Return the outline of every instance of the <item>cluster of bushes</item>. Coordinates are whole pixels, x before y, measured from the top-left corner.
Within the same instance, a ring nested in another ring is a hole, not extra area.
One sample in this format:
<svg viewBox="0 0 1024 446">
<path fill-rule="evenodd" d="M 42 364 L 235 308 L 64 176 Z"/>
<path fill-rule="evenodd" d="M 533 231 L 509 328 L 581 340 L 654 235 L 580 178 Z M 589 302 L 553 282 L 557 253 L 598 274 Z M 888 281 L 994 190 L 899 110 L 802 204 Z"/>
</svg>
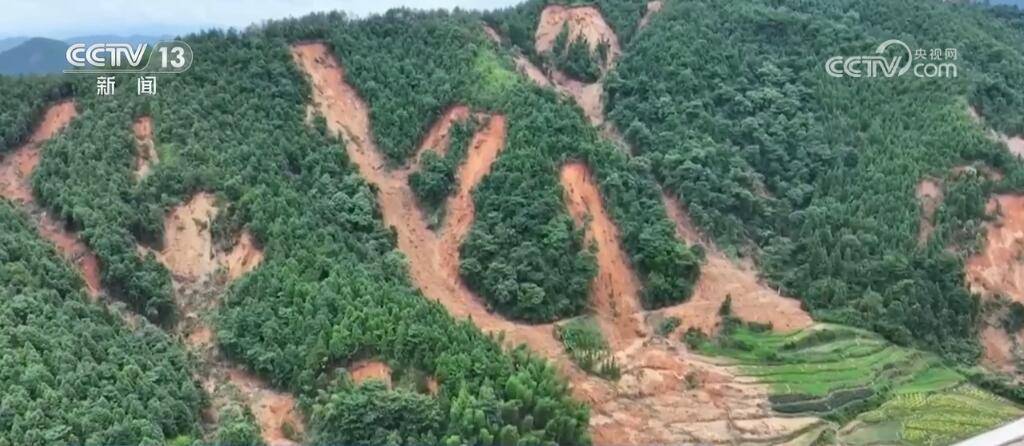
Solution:
<svg viewBox="0 0 1024 446">
<path fill-rule="evenodd" d="M 599 326 L 589 317 L 581 317 L 564 322 L 556 327 L 555 334 L 562 343 L 572 359 L 583 370 L 611 380 L 617 380 L 621 373 L 619 365 L 612 354 Z"/>
</svg>

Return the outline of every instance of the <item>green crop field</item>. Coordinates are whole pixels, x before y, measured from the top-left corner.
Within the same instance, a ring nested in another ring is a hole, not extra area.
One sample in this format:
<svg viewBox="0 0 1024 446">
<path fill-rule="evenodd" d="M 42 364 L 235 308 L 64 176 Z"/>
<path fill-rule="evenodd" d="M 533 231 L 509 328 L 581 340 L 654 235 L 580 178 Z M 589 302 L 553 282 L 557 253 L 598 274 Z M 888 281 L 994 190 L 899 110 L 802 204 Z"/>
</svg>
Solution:
<svg viewBox="0 0 1024 446">
<path fill-rule="evenodd" d="M 698 344 L 698 350 L 709 355 L 728 358 L 741 375 L 752 377 L 770 386 L 772 408 L 782 413 L 822 416 L 847 425 L 837 431 L 837 440 L 843 444 L 859 445 L 876 444 L 947 444 L 991 428 L 1023 415 L 1021 408 L 1006 400 L 974 387 L 957 371 L 944 365 L 938 356 L 916 350 L 895 346 L 873 333 L 843 326 L 822 324 L 809 329 L 784 334 L 759 331 L 741 325 L 728 329 L 716 338 Z"/>
</svg>

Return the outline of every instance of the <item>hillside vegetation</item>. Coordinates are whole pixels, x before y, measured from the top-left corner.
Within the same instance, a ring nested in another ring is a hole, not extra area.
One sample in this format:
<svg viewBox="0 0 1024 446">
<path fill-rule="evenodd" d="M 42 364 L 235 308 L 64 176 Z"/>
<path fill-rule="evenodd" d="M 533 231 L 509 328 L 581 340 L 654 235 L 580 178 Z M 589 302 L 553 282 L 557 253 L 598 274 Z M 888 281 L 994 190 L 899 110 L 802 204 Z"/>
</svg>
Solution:
<svg viewBox="0 0 1024 446">
<path fill-rule="evenodd" d="M 27 219 L 6 202 L 0 202 L 0 370 L 0 445 L 105 444 L 162 444 L 166 439 L 196 432 L 202 395 L 189 374 L 191 366 L 182 348 L 156 327 L 148 326 L 132 329 L 117 315 L 90 303 L 85 296 L 81 279 L 66 265 L 53 248 L 38 237 Z"/>
<path fill-rule="evenodd" d="M 695 223 L 714 235 L 718 243 L 760 253 L 760 263 L 771 280 L 802 300 L 817 317 L 875 330 L 898 343 L 918 345 L 969 361 L 979 355 L 975 335 L 980 307 L 964 287 L 962 258 L 945 249 L 956 241 L 975 239 L 987 191 L 1020 185 L 1020 163 L 971 122 L 966 111 L 968 104 L 977 107 L 996 130 L 1010 134 L 1020 133 L 1024 112 L 1024 61 L 1020 32 L 1007 11 L 1004 17 L 986 8 L 925 1 L 847 1 L 795 2 L 669 2 L 654 21 L 638 35 L 607 85 L 609 114 L 666 187 L 685 202 Z M 837 79 L 828 76 L 822 66 L 829 56 L 867 54 L 888 38 L 900 38 L 913 48 L 957 48 L 958 78 Z M 1002 170 L 1007 178 L 999 185 L 982 178 L 960 177 L 947 186 L 958 193 L 939 210 L 938 229 L 925 246 L 917 247 L 918 208 L 913 191 L 920 179 L 930 176 L 945 178 L 955 166 L 975 163 Z"/>
<path fill-rule="evenodd" d="M 201 194 L 220 209 L 213 220 L 187 222 L 225 245 L 226 234 L 245 233 L 260 254 L 257 268 L 192 294 L 211 299 L 207 353 L 296 400 L 304 431 L 281 434 L 314 444 L 583 445 L 666 439 L 664 443 L 812 438 L 808 442 L 946 444 L 1020 416 L 1024 387 L 978 368 L 983 305 L 964 283 L 964 258 L 978 249 L 989 195 L 1024 191 L 1023 164 L 990 134 L 1024 135 L 1024 13 L 1014 9 L 921 0 L 669 0 L 651 17 L 646 0 L 533 1 L 491 12 L 395 10 L 357 20 L 337 12 L 269 22 L 242 32 L 214 30 L 184 37 L 198 57 L 187 73 L 160 77 L 157 96 L 136 96 L 134 76 L 118 75 L 115 96 L 96 96 L 94 77 L 0 78 L 0 156 L 25 142 L 51 102 L 74 96 L 77 118 L 47 143 L 30 181 L 40 209 L 80 237 L 99 260 L 103 295 L 89 302 L 80 277 L 43 241 L 13 201 L 0 200 L 0 444 L 260 444 L 261 419 L 245 406 L 217 407 L 200 388 L 201 362 L 191 339 L 169 335 L 194 315 L 175 300 L 186 286 L 157 257 L 171 210 Z M 472 197 L 463 232 L 454 237 L 450 275 L 460 294 L 423 285 L 393 219 L 381 191 L 411 190 L 404 209 L 421 213 L 431 231 L 444 235 L 451 197 Z M 957 48 L 958 78 L 829 78 L 822 65 L 830 56 L 869 54 L 891 37 L 917 48 Z M 323 93 L 292 49 L 315 44 L 321 58 L 366 105 L 368 141 L 355 141 L 316 106 Z M 566 25 L 549 52 L 536 50 L 536 31 L 545 7 L 555 4 L 597 8 L 623 50 L 607 65 L 609 45 L 571 38 Z M 787 334 L 737 320 L 706 300 L 739 266 L 747 289 L 757 308 L 773 308 L 787 296 L 798 327 L 828 321 Z M 601 87 L 604 124 L 596 128 L 570 96 L 537 85 L 521 73 L 524 62 L 536 64 L 545 82 L 558 69 L 574 81 Z M 475 183 L 459 192 L 461 166 L 473 157 L 475 136 L 495 122 L 502 144 Z M 417 154 L 432 127 L 455 106 L 474 114 L 451 126 L 447 151 Z M 134 173 L 137 144 L 132 125 L 144 117 L 151 126 L 156 162 L 145 177 Z M 559 175 L 568 165 L 589 185 L 585 210 L 570 212 L 575 191 Z M 394 375 L 387 380 L 356 381 L 348 368 L 371 360 Z M 914 192 L 927 178 L 943 197 L 928 216 Z M 710 339 L 669 313 L 706 321 Z M 358 150 L 380 150 L 379 165 L 361 165 Z M 713 262 L 719 282 L 706 282 L 700 271 Z M 614 281 L 606 265 L 632 280 L 628 288 Z M 369 170 L 413 172 L 406 177 L 365 174 Z M 484 316 L 515 333 L 490 332 Z M 933 219 L 934 231 L 921 237 L 921 218 Z M 607 284 L 607 296 L 598 302 L 595 284 Z M 390 190 L 372 181 L 401 178 Z M 216 408 L 215 421 L 199 414 Z M 605 238 L 592 236 L 599 221 Z"/>
</svg>

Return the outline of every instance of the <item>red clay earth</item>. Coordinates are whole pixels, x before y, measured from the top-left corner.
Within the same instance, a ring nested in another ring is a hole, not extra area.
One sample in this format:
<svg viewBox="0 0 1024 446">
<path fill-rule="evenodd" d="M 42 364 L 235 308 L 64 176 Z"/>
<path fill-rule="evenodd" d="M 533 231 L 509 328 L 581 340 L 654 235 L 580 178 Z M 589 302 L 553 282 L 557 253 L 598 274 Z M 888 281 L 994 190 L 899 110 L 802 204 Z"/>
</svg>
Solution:
<svg viewBox="0 0 1024 446">
<path fill-rule="evenodd" d="M 133 132 L 136 142 L 136 154 L 134 164 L 134 175 L 136 180 L 140 181 L 150 173 L 152 166 L 157 164 L 159 161 L 153 138 L 153 132 L 152 119 L 146 115 L 136 120 L 133 125 Z"/>
<path fill-rule="evenodd" d="M 592 6 L 580 6 L 568 7 L 560 5 L 550 5 L 543 10 L 535 34 L 535 47 L 538 53 L 544 53 L 552 50 L 556 38 L 567 23 L 569 30 L 569 42 L 581 37 L 585 39 L 590 47 L 591 51 L 595 50 L 598 44 L 604 42 L 609 45 L 608 59 L 603 62 L 603 69 L 610 68 L 615 60 L 621 53 L 621 48 L 616 34 L 606 22 L 598 9 Z"/>
<path fill-rule="evenodd" d="M 65 259 L 77 267 L 86 284 L 89 295 L 95 299 L 101 292 L 99 260 L 76 234 L 67 230 L 62 224 L 50 218 L 47 212 L 35 205 L 32 193 L 31 176 L 41 157 L 43 144 L 66 127 L 77 114 L 74 101 L 62 101 L 51 106 L 44 115 L 42 120 L 26 143 L 3 156 L 0 160 L 0 195 L 22 206 L 28 213 L 43 237 L 52 242 Z"/>
<path fill-rule="evenodd" d="M 586 375 L 568 361 L 560 344 L 554 339 L 551 325 L 528 325 L 511 322 L 487 311 L 481 300 L 466 288 L 458 274 L 458 246 L 473 221 L 472 189 L 486 174 L 504 143 L 506 124 L 503 116 L 494 116 L 473 138 L 466 163 L 458 169 L 458 192 L 449 199 L 447 218 L 437 235 L 429 230 L 407 185 L 407 176 L 415 167 L 390 170 L 373 142 L 368 107 L 345 80 L 344 71 L 322 43 L 304 43 L 291 48 L 296 62 L 310 78 L 315 106 L 325 116 L 329 128 L 345 139 L 347 153 L 365 179 L 376 187 L 385 224 L 396 228 L 398 245 L 409 260 L 410 277 L 428 298 L 437 300 L 456 318 L 470 318 L 485 332 L 503 331 L 511 343 L 525 343 L 534 351 L 554 361 L 572 385 L 573 396 L 591 406 L 591 432 L 596 445 L 669 444 L 746 440 L 761 442 L 792 439 L 795 435 L 821 424 L 816 418 L 783 418 L 772 415 L 764 386 L 737 381 L 728 368 L 712 364 L 666 341 L 626 334 L 633 341 L 615 354 L 623 368 L 623 377 L 616 383 Z M 610 223 L 602 224 L 605 236 L 592 237 L 612 260 L 622 257 L 614 227 Z M 566 198 L 579 202 L 593 214 L 603 214 L 596 188 L 586 192 L 582 186 Z M 603 327 L 633 316 L 597 311 L 595 315 Z M 449 124 L 444 121 L 455 119 L 449 111 L 428 135 Z M 585 172 L 570 167 L 570 176 L 586 178 Z M 692 374 L 696 387 L 688 388 L 686 375 Z M 615 273 L 632 276 L 628 269 Z M 583 179 L 572 183 L 586 184 Z"/>
<path fill-rule="evenodd" d="M 642 285 L 633 272 L 628 257 L 621 249 L 617 228 L 603 207 L 601 195 L 586 165 L 573 161 L 563 166 L 561 172 L 561 182 L 566 195 L 565 200 L 570 213 L 577 225 L 585 227 L 587 243 L 597 246 L 596 258 L 598 269 L 597 276 L 591 286 L 591 296 L 590 303 L 605 336 L 613 350 L 625 348 L 631 342 L 644 335 L 641 324 L 636 317 L 641 311 L 639 300 Z"/>
<path fill-rule="evenodd" d="M 1018 302 L 1024 302 L 1024 239 L 1024 196 L 1016 195 L 997 195 L 987 203 L 986 212 L 995 217 L 994 221 L 985 224 L 986 235 L 984 245 L 981 251 L 966 260 L 966 278 L 972 292 L 978 293 L 987 299 L 999 295 Z M 987 327 L 982 330 L 982 343 L 985 348 L 985 361 L 994 368 L 999 370 L 1014 371 L 1014 356 L 1010 337 L 998 329 Z"/>
<path fill-rule="evenodd" d="M 221 268 L 226 269 L 229 279 L 234 280 L 256 267 L 263 260 L 263 254 L 248 231 L 243 231 L 230 251 L 224 252 L 216 250 L 209 229 L 216 214 L 215 200 L 212 194 L 203 192 L 195 195 L 189 201 L 174 208 L 165 218 L 164 228 L 163 249 L 154 255 L 170 270 L 178 282 L 194 282 L 206 278 Z"/>
<path fill-rule="evenodd" d="M 385 383 L 389 388 L 393 385 L 391 380 L 392 372 L 391 368 L 385 363 L 378 361 L 366 360 L 368 361 L 359 361 L 347 367 L 349 375 L 356 384 L 360 384 L 370 380 L 377 380 Z"/>
</svg>

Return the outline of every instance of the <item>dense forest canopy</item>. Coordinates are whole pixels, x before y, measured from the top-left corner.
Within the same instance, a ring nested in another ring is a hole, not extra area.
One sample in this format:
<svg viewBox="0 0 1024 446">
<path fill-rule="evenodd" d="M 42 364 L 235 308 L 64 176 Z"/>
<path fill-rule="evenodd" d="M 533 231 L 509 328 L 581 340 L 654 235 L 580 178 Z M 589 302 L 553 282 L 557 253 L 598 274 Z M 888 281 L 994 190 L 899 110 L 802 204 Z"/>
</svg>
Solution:
<svg viewBox="0 0 1024 446">
<path fill-rule="evenodd" d="M 0 370 L 0 445 L 105 444 L 162 444 L 166 439 L 195 433 L 203 396 L 190 375 L 191 367 L 183 348 L 158 328 L 148 325 L 132 330 L 118 316 L 88 301 L 83 292 L 81 279 L 57 254 L 53 247 L 40 239 L 26 217 L 4 201 L 0 203 Z"/>
<path fill-rule="evenodd" d="M 588 82 L 604 76 L 583 41 L 563 38 L 550 61 L 534 49 L 534 34 L 545 0 L 531 0 L 513 8 L 485 13 L 394 11 L 356 21 L 336 12 L 272 22 L 246 31 L 211 31 L 185 37 L 198 57 L 187 74 L 161 77 L 158 97 L 133 95 L 134 77 L 119 75 L 117 96 L 96 96 L 94 78 L 0 78 L 0 154 L 24 142 L 50 101 L 74 95 L 80 116 L 48 144 L 31 182 L 41 205 L 79 234 L 100 259 L 106 292 L 156 324 L 130 330 L 117 316 L 84 298 L 81 281 L 6 200 L 0 211 L 0 444 L 156 444 L 197 435 L 203 397 L 190 373 L 194 364 L 163 330 L 178 320 L 171 274 L 152 254 L 140 255 L 138 245 L 159 248 L 166 212 L 200 191 L 216 193 L 228 230 L 249 229 L 266 254 L 263 264 L 230 286 L 215 317 L 216 341 L 228 357 L 300 398 L 311 442 L 370 444 L 589 444 L 589 413 L 551 363 L 453 316 L 413 286 L 393 230 L 384 225 L 375 195 L 321 119 L 306 123 L 312 88 L 289 54 L 289 44 L 322 39 L 345 67 L 346 79 L 368 103 L 376 142 L 393 166 L 407 165 L 429 127 L 453 104 L 508 118 L 506 147 L 473 194 L 476 218 L 460 249 L 462 279 L 492 310 L 512 320 L 549 323 L 584 314 L 597 268 L 591 246 L 567 212 L 558 168 L 580 160 L 591 169 L 630 263 L 642 283 L 644 308 L 656 309 L 686 301 L 695 290 L 703 249 L 678 240 L 661 198 L 661 189 L 682 200 L 696 225 L 729 252 L 753 257 L 770 282 L 801 301 L 816 318 L 864 327 L 900 344 L 932 350 L 965 366 L 977 362 L 980 304 L 963 283 L 964 256 L 976 248 L 988 195 L 1024 188 L 1022 165 L 967 115 L 972 106 L 994 130 L 1011 135 L 1024 133 L 1024 15 L 1019 10 L 931 1 L 808 0 L 668 1 L 646 28 L 639 29 L 647 1 L 599 0 L 595 3 L 618 36 L 624 53 L 605 79 L 605 111 L 634 150 L 628 154 L 601 136 L 570 99 L 534 85 L 517 73 L 510 55 L 521 50 L 538 64 L 551 63 Z M 888 38 L 899 38 L 914 48 L 957 48 L 957 78 L 838 79 L 827 76 L 822 65 L 832 55 L 867 54 Z M 454 126 L 451 149 L 442 157 L 428 153 L 409 183 L 436 226 L 476 124 Z M 377 359 L 438 381 L 437 393 L 351 382 L 335 371 L 362 359 Z M 925 177 L 942 179 L 945 196 L 932 237 L 919 246 L 916 184 Z M 151 116 L 160 165 L 143 181 L 133 179 L 133 120 Z M 256 442 L 251 412 L 229 407 L 217 442 Z M 603 362 L 606 348 L 583 325 L 559 332 Z M 954 170 L 967 165 L 1001 171 L 999 179 Z M 486 21 L 506 42 L 492 43 L 480 26 Z M 617 377 L 619 365 L 610 361 L 591 364 Z"/>
<path fill-rule="evenodd" d="M 1019 31 L 986 9 L 938 2 L 670 2 L 651 25 L 640 33 L 608 84 L 609 112 L 661 180 L 687 204 L 692 218 L 721 242 L 741 248 L 753 243 L 770 278 L 806 303 L 819 317 L 872 328 L 901 343 L 920 345 L 966 359 L 978 355 L 974 336 L 979 308 L 964 286 L 962 259 L 944 249 L 962 228 L 979 228 L 986 192 L 1018 183 L 1020 164 L 969 120 L 967 105 L 978 107 L 997 131 L 1020 133 L 1024 63 L 1019 42 Z M 893 36 L 916 48 L 958 48 L 961 74 L 956 78 L 835 79 L 823 72 L 824 61 L 833 55 L 865 54 Z M 916 246 L 918 207 L 912 190 L 925 177 L 950 178 L 953 190 L 972 194 L 942 207 L 938 232 L 922 249 Z M 971 191 L 954 185 L 977 178 L 953 178 L 951 168 L 977 162 L 1002 170 L 1008 175 L 1003 185 L 987 183 Z"/>
</svg>

